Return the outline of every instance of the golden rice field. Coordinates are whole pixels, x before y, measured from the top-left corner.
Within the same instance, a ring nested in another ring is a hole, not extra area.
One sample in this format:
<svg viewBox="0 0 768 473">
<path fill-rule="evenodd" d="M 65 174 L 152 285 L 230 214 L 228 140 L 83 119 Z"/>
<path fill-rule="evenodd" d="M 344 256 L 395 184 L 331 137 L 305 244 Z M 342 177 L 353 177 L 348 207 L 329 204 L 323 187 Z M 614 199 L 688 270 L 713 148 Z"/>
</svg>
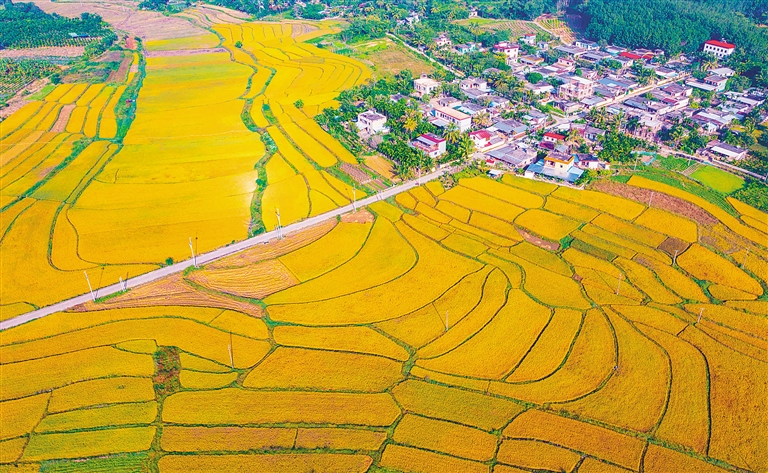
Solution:
<svg viewBox="0 0 768 473">
<path fill-rule="evenodd" d="M 499 182 L 481 177 L 462 179 L 450 190 L 434 182 L 369 207 L 356 216 L 326 223 L 129 292 L 5 330 L 0 341 L 0 471 L 190 471 L 502 473 L 539 472 L 765 472 L 768 468 L 765 414 L 768 410 L 768 259 L 767 236 L 748 222 L 768 220 L 768 215 L 738 203 L 739 218 L 684 192 L 634 177 L 628 185 L 676 196 L 715 216 L 723 223 L 705 226 L 685 215 L 666 212 L 658 195 L 653 207 L 600 191 L 577 191 L 505 175 Z"/>
<path fill-rule="evenodd" d="M 330 31 L 332 24 L 290 23 L 221 24 L 205 35 L 145 42 L 142 58 L 134 52 L 134 63 L 142 65 L 142 74 L 132 73 L 130 79 L 140 77 L 134 120 L 119 131 L 117 107 L 131 96 L 125 84 L 60 84 L 42 101 L 31 102 L 3 122 L 0 134 L 1 170 L 0 203 L 2 268 L 0 272 L 0 319 L 5 319 L 88 291 L 84 270 L 93 286 L 99 288 L 190 256 L 189 239 L 195 239 L 195 252 L 205 252 L 248 237 L 255 228 L 275 229 L 279 210 L 283 226 L 351 203 L 354 191 L 333 167 L 339 161 L 355 162 L 354 157 L 312 120 L 313 114 L 331 104 L 340 91 L 366 80 L 371 72 L 358 62 L 301 42 Z M 241 116 L 250 110 L 258 129 L 249 129 Z M 202 8 L 199 13 L 226 17 L 228 12 Z M 264 145 L 271 138 L 279 152 L 269 156 Z M 307 105 L 301 111 L 292 105 L 301 96 Z M 256 183 L 259 177 L 268 183 L 262 194 Z M 243 49 L 233 47 L 235 39 L 244 41 Z M 269 123 L 264 115 L 264 106 L 271 108 Z M 357 199 L 365 196 L 358 188 Z"/>
</svg>

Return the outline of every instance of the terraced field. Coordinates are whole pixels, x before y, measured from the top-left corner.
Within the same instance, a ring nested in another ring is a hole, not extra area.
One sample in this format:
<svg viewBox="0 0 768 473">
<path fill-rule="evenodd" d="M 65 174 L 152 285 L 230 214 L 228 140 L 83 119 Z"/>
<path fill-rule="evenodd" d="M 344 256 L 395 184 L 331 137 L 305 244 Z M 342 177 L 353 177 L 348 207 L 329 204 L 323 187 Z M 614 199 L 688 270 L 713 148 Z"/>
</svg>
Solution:
<svg viewBox="0 0 768 473">
<path fill-rule="evenodd" d="M 173 277 L 5 331 L 0 345 L 3 379 L 0 392 L 1 471 L 501 472 L 673 472 L 764 471 L 768 468 L 764 420 L 768 405 L 768 303 L 764 300 L 768 280 L 767 215 L 740 204 L 727 211 L 696 196 L 652 181 L 633 178 L 627 187 L 638 194 L 655 191 L 654 206 L 597 191 L 579 191 L 506 175 L 501 181 L 469 177 L 447 191 L 434 182 L 361 211 Z"/>
<path fill-rule="evenodd" d="M 298 23 L 222 25 L 202 35 L 146 41 L 145 50 L 134 53 L 135 66 L 128 76 L 134 89 L 124 84 L 67 84 L 57 87 L 42 101 L 32 102 L 2 122 L 2 184 L 0 191 L 2 282 L 0 289 L 0 318 L 5 319 L 87 291 L 89 283 L 96 289 L 189 256 L 188 239 L 195 238 L 195 251 L 204 252 L 276 226 L 278 210 L 284 225 L 348 204 L 356 193 L 335 165 L 340 161 L 355 162 L 354 157 L 312 120 L 313 113 L 329 105 L 341 90 L 364 81 L 370 73 L 361 63 L 302 43 L 318 34 L 325 34 L 331 26 L 324 23 L 313 25 Z M 201 7 L 189 13 L 232 22 L 242 20 L 215 8 Z M 135 118 L 119 117 L 115 109 L 132 107 L 135 97 Z M 292 104 L 301 97 L 307 106 L 301 111 Z M 234 38 L 243 39 L 243 49 L 234 47 Z"/>
</svg>

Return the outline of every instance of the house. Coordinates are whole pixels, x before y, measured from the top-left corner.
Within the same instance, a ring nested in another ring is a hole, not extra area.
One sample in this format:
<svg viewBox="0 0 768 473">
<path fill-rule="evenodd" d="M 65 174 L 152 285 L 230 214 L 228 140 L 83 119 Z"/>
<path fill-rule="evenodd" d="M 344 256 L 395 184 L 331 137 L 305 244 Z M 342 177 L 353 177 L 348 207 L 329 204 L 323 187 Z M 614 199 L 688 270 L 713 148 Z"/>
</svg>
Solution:
<svg viewBox="0 0 768 473">
<path fill-rule="evenodd" d="M 546 124 L 548 120 L 548 116 L 542 112 L 536 109 L 530 109 L 521 117 L 523 121 L 528 124 L 529 128 L 533 130 L 539 130 L 543 128 Z"/>
<path fill-rule="evenodd" d="M 575 130 L 583 137 L 587 140 L 594 142 L 598 140 L 599 137 L 605 136 L 606 132 L 605 130 L 588 125 L 584 124 L 579 124 L 571 123 L 570 128 Z"/>
<path fill-rule="evenodd" d="M 409 143 L 411 146 L 422 151 L 433 159 L 438 157 L 446 152 L 446 140 L 432 133 L 424 133 Z"/>
<path fill-rule="evenodd" d="M 537 66 L 543 63 L 545 59 L 535 56 L 526 55 L 519 58 L 520 63 L 527 65 L 533 66 Z"/>
<path fill-rule="evenodd" d="M 462 44 L 456 45 L 454 49 L 457 54 L 462 55 L 470 53 L 476 51 L 477 49 L 476 45 L 473 43 L 469 43 L 467 44 Z"/>
<path fill-rule="evenodd" d="M 736 117 L 732 114 L 712 109 L 705 109 L 697 112 L 692 115 L 691 118 L 694 122 L 703 127 L 707 132 L 715 132 L 731 123 Z"/>
<path fill-rule="evenodd" d="M 560 57 L 552 66 L 556 67 L 566 72 L 571 72 L 575 71 L 576 67 L 575 61 L 572 59 L 564 57 Z"/>
<path fill-rule="evenodd" d="M 552 132 L 546 132 L 543 136 L 540 145 L 541 148 L 550 149 L 550 150 L 554 149 L 556 145 L 564 143 L 566 136 L 562 135 Z"/>
<path fill-rule="evenodd" d="M 370 134 L 382 133 L 386 133 L 390 130 L 386 125 L 387 117 L 372 110 L 369 110 L 358 114 L 356 125 L 360 131 Z"/>
<path fill-rule="evenodd" d="M 520 144 L 510 144 L 486 153 L 490 158 L 500 161 L 513 168 L 522 168 L 530 165 L 537 159 L 537 151 L 531 147 Z"/>
<path fill-rule="evenodd" d="M 565 100 L 559 101 L 554 104 L 567 115 L 566 116 L 572 115 L 582 110 L 584 106 L 580 102 L 576 102 Z"/>
<path fill-rule="evenodd" d="M 611 168 L 608 162 L 602 161 L 596 156 L 592 154 L 581 153 L 579 154 L 575 154 L 575 158 L 576 165 L 581 169 L 588 170 L 607 170 Z"/>
<path fill-rule="evenodd" d="M 486 98 L 489 100 L 489 107 L 497 111 L 502 110 L 509 108 L 510 103 L 509 99 L 499 96 L 495 95 L 491 95 Z"/>
<path fill-rule="evenodd" d="M 458 107 L 456 110 L 464 113 L 470 116 L 474 116 L 480 113 L 484 113 L 488 111 L 487 108 L 477 104 L 469 102 L 467 102 Z"/>
<path fill-rule="evenodd" d="M 733 69 L 726 67 L 719 67 L 721 68 L 717 68 L 710 71 L 711 74 L 719 76 L 728 78 L 734 76 L 735 72 Z"/>
<path fill-rule="evenodd" d="M 674 70 L 667 67 L 661 66 L 653 67 L 653 68 L 657 76 L 661 77 L 663 79 L 670 79 L 678 76 L 678 73 Z"/>
<path fill-rule="evenodd" d="M 468 18 L 477 18 L 479 15 L 479 13 L 477 9 L 473 7 L 470 7 L 468 11 Z"/>
<path fill-rule="evenodd" d="M 598 83 L 607 87 L 615 89 L 623 93 L 627 93 L 635 89 L 638 85 L 637 83 L 627 79 L 622 79 L 611 77 L 610 76 L 597 80 Z"/>
<path fill-rule="evenodd" d="M 505 41 L 493 45 L 494 52 L 498 54 L 502 54 L 506 57 L 507 65 L 511 61 L 516 64 L 519 53 L 520 47 L 518 44 Z"/>
<path fill-rule="evenodd" d="M 554 87 L 547 82 L 541 81 L 536 84 L 532 84 L 527 82 L 524 84 L 524 88 L 531 90 L 532 93 L 536 95 L 541 95 L 554 92 Z"/>
<path fill-rule="evenodd" d="M 631 52 L 625 51 L 618 55 L 619 58 L 623 58 L 628 59 L 633 61 L 638 61 L 643 60 L 643 56 Z"/>
<path fill-rule="evenodd" d="M 475 101 L 482 99 L 482 98 L 490 96 L 490 91 L 485 91 L 478 89 L 464 89 L 463 92 L 467 97 L 469 99 Z"/>
<path fill-rule="evenodd" d="M 735 50 L 735 45 L 724 41 L 712 40 L 707 40 L 703 45 L 703 52 L 706 53 L 711 54 L 720 59 L 731 55 Z"/>
<path fill-rule="evenodd" d="M 426 74 L 422 74 L 419 79 L 413 79 L 414 91 L 414 95 L 421 98 L 425 95 L 430 94 L 436 90 L 441 84 L 440 82 L 430 78 Z"/>
<path fill-rule="evenodd" d="M 683 86 L 677 83 L 673 83 L 660 87 L 660 90 L 669 95 L 676 98 L 686 97 L 690 97 L 692 92 L 692 88 Z"/>
<path fill-rule="evenodd" d="M 610 54 L 604 52 L 598 51 L 589 51 L 581 56 L 580 59 L 594 64 L 597 64 L 607 59 L 612 58 Z"/>
<path fill-rule="evenodd" d="M 460 88 L 462 91 L 473 90 L 477 90 L 485 92 L 490 92 L 491 90 L 488 84 L 487 80 L 473 77 L 465 79 L 460 82 Z"/>
<path fill-rule="evenodd" d="M 725 143 L 718 141 L 713 141 L 707 144 L 707 149 L 717 157 L 729 161 L 739 160 L 745 158 L 747 154 L 747 150 Z"/>
<path fill-rule="evenodd" d="M 578 160 L 576 156 L 552 151 L 545 158 L 529 166 L 525 174 L 532 177 L 535 174 L 541 174 L 547 176 L 564 180 L 571 183 L 574 182 L 585 172 L 577 166 Z"/>
<path fill-rule="evenodd" d="M 724 91 L 729 78 L 721 76 L 712 74 L 704 78 L 703 82 L 708 85 L 713 86 L 715 91 Z"/>
<path fill-rule="evenodd" d="M 617 56 L 621 53 L 626 51 L 626 49 L 617 46 L 609 45 L 604 48 L 605 52 L 606 52 L 612 56 Z"/>
<path fill-rule="evenodd" d="M 436 125 L 443 127 L 450 123 L 454 124 L 463 132 L 468 130 L 471 128 L 472 122 L 471 116 L 457 110 L 446 107 L 438 107 L 433 110 L 434 117 L 446 124 L 442 125 L 438 122 L 433 123 Z"/>
<path fill-rule="evenodd" d="M 503 136 L 496 132 L 487 129 L 483 129 L 468 133 L 469 138 L 474 142 L 476 150 L 483 152 L 492 150 L 500 147 L 504 145 L 506 141 Z"/>
<path fill-rule="evenodd" d="M 579 101 L 594 94 L 594 82 L 590 80 L 577 76 L 567 76 L 566 81 L 558 87 L 558 96 L 563 99 L 568 100 Z"/>
<path fill-rule="evenodd" d="M 462 101 L 454 97 L 450 96 L 445 96 L 437 98 L 431 100 L 430 103 L 433 107 L 443 107 L 454 108 L 458 107 L 462 105 Z"/>
<path fill-rule="evenodd" d="M 452 45 L 452 42 L 446 33 L 441 33 L 434 39 L 434 43 L 437 48 L 444 48 L 448 47 Z"/>
<path fill-rule="evenodd" d="M 523 43 L 528 45 L 533 46 L 536 44 L 536 34 L 534 33 L 527 33 L 520 37 L 519 41 Z"/>
<path fill-rule="evenodd" d="M 575 46 L 589 51 L 598 50 L 599 50 L 599 44 L 593 41 L 583 40 L 577 40 L 574 44 Z"/>
<path fill-rule="evenodd" d="M 589 52 L 585 49 L 577 46 L 561 45 L 554 48 L 555 50 L 574 58 L 577 58 Z"/>
<path fill-rule="evenodd" d="M 412 99 L 404 95 L 397 93 L 395 94 L 390 95 L 390 101 L 394 102 L 395 103 L 399 102 L 400 100 L 404 100 L 407 102 L 405 103 L 410 103 Z"/>
<path fill-rule="evenodd" d="M 513 119 L 506 119 L 495 122 L 491 128 L 503 133 L 512 139 L 518 139 L 524 137 L 528 130 L 528 126 L 521 122 Z"/>
<path fill-rule="evenodd" d="M 614 58 L 614 60 L 618 62 L 620 64 L 620 68 L 621 70 L 625 70 L 629 68 L 634 65 L 634 61 L 633 59 L 621 56 L 619 56 Z"/>
</svg>

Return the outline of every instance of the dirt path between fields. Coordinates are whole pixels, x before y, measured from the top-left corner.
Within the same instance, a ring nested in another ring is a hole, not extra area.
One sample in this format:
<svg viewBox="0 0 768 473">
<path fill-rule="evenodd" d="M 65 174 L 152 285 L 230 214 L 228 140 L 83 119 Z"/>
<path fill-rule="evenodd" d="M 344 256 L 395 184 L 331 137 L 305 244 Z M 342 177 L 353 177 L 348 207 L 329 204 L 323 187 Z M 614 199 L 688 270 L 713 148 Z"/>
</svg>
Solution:
<svg viewBox="0 0 768 473">
<path fill-rule="evenodd" d="M 185 56 L 202 54 L 219 53 L 227 53 L 228 51 L 224 48 L 209 48 L 207 49 L 200 49 L 178 50 L 150 51 L 145 52 L 146 57 L 151 58 L 158 57 L 162 57 Z"/>
</svg>

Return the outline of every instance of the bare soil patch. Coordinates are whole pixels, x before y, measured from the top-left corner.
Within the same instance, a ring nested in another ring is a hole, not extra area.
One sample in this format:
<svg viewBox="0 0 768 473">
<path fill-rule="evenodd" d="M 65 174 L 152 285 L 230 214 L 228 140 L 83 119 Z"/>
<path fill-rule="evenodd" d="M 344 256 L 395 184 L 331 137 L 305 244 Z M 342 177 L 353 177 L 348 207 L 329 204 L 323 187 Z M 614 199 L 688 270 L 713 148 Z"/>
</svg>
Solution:
<svg viewBox="0 0 768 473">
<path fill-rule="evenodd" d="M 689 247 L 688 243 L 682 240 L 673 237 L 669 237 L 663 242 L 658 246 L 658 249 L 668 254 L 669 256 L 674 258 L 675 254 L 680 255 Z"/>
<path fill-rule="evenodd" d="M 117 70 L 111 72 L 108 77 L 107 82 L 116 83 L 120 83 L 125 82 L 130 68 L 132 63 L 132 54 L 128 53 L 123 53 L 116 51 L 114 52 L 119 54 L 117 56 L 112 62 L 120 61 L 120 65 Z"/>
<path fill-rule="evenodd" d="M 534 245 L 549 251 L 555 252 L 560 249 L 559 243 L 554 242 L 542 239 L 516 226 L 518 232 L 525 240 Z"/>
<path fill-rule="evenodd" d="M 238 311 L 256 317 L 263 317 L 263 311 L 260 306 L 228 297 L 224 295 L 200 290 L 194 287 L 184 280 L 181 274 L 176 274 L 132 289 L 128 292 L 114 298 L 97 303 L 90 301 L 72 308 L 71 311 L 78 312 L 123 308 L 159 306 L 184 306 L 211 307 Z"/>
<path fill-rule="evenodd" d="M 64 132 L 70 116 L 72 112 L 76 107 L 76 104 L 69 104 L 62 107 L 56 122 L 52 127 L 51 131 L 56 132 Z"/>
<path fill-rule="evenodd" d="M 356 212 L 344 214 L 341 217 L 341 222 L 348 223 L 373 223 L 375 217 L 367 209 L 361 209 Z"/>
<path fill-rule="evenodd" d="M 706 211 L 697 206 L 682 199 L 658 192 L 655 192 L 649 190 L 614 182 L 597 182 L 592 187 L 596 190 L 626 198 L 645 204 L 649 203 L 650 197 L 652 192 L 654 193 L 653 202 L 653 206 L 688 218 L 695 221 L 701 226 L 705 226 L 712 225 L 719 222 L 719 220 Z"/>
<path fill-rule="evenodd" d="M 48 78 L 44 78 L 33 82 L 29 85 L 20 91 L 13 97 L 7 101 L 7 106 L 0 109 L 0 118 L 4 119 L 14 113 L 30 101 L 28 97 L 42 89 L 46 85 L 50 82 Z M 22 93 L 27 90 L 26 94 Z"/>
<path fill-rule="evenodd" d="M 146 57 L 162 57 L 185 56 L 191 55 L 206 54 L 227 52 L 226 48 L 210 48 L 208 49 L 199 49 L 177 50 L 148 51 L 146 51 Z"/>
<path fill-rule="evenodd" d="M 268 260 L 246 268 L 211 269 L 205 268 L 191 273 L 185 278 L 194 283 L 214 291 L 237 296 L 258 299 L 262 299 L 267 296 L 300 283 L 300 281 L 278 260 Z"/>
<path fill-rule="evenodd" d="M 373 180 L 368 174 L 351 164 L 347 163 L 340 163 L 340 169 L 347 174 L 354 180 L 360 184 L 365 184 L 372 180 Z"/>
<path fill-rule="evenodd" d="M 245 250 L 238 253 L 207 264 L 206 268 L 212 269 L 231 268 L 237 268 L 241 267 L 269 259 L 276 258 L 308 244 L 318 239 L 330 231 L 336 224 L 336 220 L 328 220 L 319 224 L 303 230 L 287 234 L 282 240 L 273 240 L 266 244 L 256 246 Z"/>
<path fill-rule="evenodd" d="M 45 47 L 33 48 L 11 49 L 4 49 L 0 50 L 0 58 L 29 58 L 52 57 L 79 57 L 83 55 L 85 50 L 84 46 L 62 46 L 60 47 Z"/>
</svg>

